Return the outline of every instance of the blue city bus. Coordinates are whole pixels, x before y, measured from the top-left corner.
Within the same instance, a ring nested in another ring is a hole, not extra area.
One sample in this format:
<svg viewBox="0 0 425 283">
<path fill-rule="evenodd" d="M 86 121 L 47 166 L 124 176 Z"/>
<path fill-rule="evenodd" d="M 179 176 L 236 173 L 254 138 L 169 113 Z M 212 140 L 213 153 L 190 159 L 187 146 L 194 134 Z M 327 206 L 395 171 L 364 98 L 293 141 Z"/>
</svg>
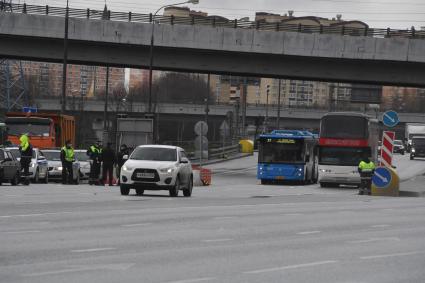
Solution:
<svg viewBox="0 0 425 283">
<path fill-rule="evenodd" d="M 261 180 L 261 184 L 267 184 L 288 181 L 297 181 L 305 183 L 316 183 L 318 179 L 318 157 L 317 152 L 318 136 L 308 131 L 292 130 L 276 130 L 268 134 L 260 135 L 258 142 L 259 146 L 257 174 L 257 178 Z"/>
</svg>

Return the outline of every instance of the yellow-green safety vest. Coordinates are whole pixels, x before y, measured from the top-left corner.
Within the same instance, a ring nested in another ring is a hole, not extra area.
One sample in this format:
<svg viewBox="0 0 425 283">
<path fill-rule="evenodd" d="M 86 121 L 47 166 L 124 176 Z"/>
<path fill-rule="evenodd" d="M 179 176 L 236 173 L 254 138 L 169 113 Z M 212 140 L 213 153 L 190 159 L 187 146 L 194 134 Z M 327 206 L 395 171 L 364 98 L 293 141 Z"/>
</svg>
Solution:
<svg viewBox="0 0 425 283">
<path fill-rule="evenodd" d="M 359 165 L 360 166 L 358 166 L 362 173 L 363 172 L 371 172 L 375 169 L 375 165 L 374 162 L 370 161 L 371 162 L 367 163 L 363 161 L 361 161 Z"/>
<path fill-rule="evenodd" d="M 29 144 L 29 140 L 28 136 L 24 134 L 20 138 L 20 142 L 21 142 L 20 144 L 22 151 L 26 151 L 30 145 Z"/>
<path fill-rule="evenodd" d="M 68 149 L 65 145 L 62 149 L 65 153 L 65 160 L 69 162 L 73 162 L 74 160 L 74 149 L 72 148 Z"/>
<path fill-rule="evenodd" d="M 94 153 L 100 154 L 102 151 L 102 149 L 97 147 L 93 145 L 90 147 L 91 152 Z"/>
</svg>

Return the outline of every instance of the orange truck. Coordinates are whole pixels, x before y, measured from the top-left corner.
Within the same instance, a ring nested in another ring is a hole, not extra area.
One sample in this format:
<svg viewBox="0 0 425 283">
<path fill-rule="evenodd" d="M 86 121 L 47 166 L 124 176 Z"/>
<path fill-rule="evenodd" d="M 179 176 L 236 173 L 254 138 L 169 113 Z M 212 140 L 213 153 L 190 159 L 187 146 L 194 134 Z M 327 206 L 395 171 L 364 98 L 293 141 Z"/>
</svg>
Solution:
<svg viewBox="0 0 425 283">
<path fill-rule="evenodd" d="M 7 129 L 8 140 L 15 145 L 19 145 L 20 143 L 19 139 L 22 134 L 27 134 L 33 147 L 43 149 L 49 148 L 62 147 L 66 140 L 71 140 L 75 146 L 75 119 L 73 116 L 48 113 L 34 113 L 12 112 L 8 112 L 6 116 L 5 122 Z"/>
</svg>

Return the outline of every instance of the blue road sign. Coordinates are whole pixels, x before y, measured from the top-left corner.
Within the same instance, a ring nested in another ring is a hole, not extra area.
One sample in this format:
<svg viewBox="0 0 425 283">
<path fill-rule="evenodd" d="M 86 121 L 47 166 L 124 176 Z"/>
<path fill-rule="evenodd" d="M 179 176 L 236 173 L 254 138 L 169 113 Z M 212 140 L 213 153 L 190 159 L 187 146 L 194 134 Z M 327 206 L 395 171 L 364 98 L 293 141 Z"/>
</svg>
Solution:
<svg viewBox="0 0 425 283">
<path fill-rule="evenodd" d="M 383 121 L 384 125 L 388 127 L 392 127 L 396 126 L 399 122 L 399 120 L 398 113 L 392 110 L 388 111 L 386 111 L 383 115 Z"/>
<path fill-rule="evenodd" d="M 384 188 L 388 186 L 391 183 L 392 179 L 392 175 L 388 168 L 382 167 L 380 167 L 376 169 L 372 179 L 373 184 L 378 188 Z"/>
<path fill-rule="evenodd" d="M 37 113 L 37 111 L 38 111 L 36 107 L 23 107 L 23 110 L 22 111 L 26 113 Z"/>
</svg>

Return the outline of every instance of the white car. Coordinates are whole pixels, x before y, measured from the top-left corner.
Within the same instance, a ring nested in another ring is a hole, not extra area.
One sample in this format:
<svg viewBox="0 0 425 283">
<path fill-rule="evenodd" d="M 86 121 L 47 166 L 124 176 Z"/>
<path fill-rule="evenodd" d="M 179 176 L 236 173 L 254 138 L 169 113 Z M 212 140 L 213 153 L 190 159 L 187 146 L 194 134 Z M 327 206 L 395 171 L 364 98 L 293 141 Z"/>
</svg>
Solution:
<svg viewBox="0 0 425 283">
<path fill-rule="evenodd" d="M 51 149 L 47 149 L 49 150 L 43 150 L 42 152 L 48 162 L 48 177 L 50 181 L 62 181 L 62 169 L 63 171 L 62 163 L 60 158 L 61 152 L 61 150 Z M 73 162 L 73 181 L 76 185 L 80 183 L 80 164 L 77 160 L 76 162 Z"/>
<path fill-rule="evenodd" d="M 137 195 L 143 195 L 144 190 L 168 190 L 171 197 L 177 197 L 180 190 L 182 190 L 185 197 L 190 197 L 192 193 L 193 183 L 193 174 L 191 164 L 182 148 L 173 146 L 151 145 L 144 145 L 136 148 L 129 157 L 125 156 L 128 159 L 121 168 L 120 185 L 121 195 L 129 195 L 130 189 L 135 189 Z"/>
<path fill-rule="evenodd" d="M 75 151 L 74 149 L 75 158 L 80 164 L 80 176 L 81 180 L 84 180 L 89 179 L 90 171 L 90 159 L 88 155 L 87 154 L 87 150 L 80 149 L 76 149 Z"/>
<path fill-rule="evenodd" d="M 33 154 L 29 169 L 29 172 L 30 178 L 34 183 L 38 183 L 41 181 L 44 183 L 48 183 L 48 163 L 42 152 L 37 148 L 33 148 Z M 20 156 L 19 148 L 15 147 L 11 147 L 9 148 L 5 148 L 8 149 L 14 155 L 16 159 L 20 160 L 21 154 Z"/>
</svg>

